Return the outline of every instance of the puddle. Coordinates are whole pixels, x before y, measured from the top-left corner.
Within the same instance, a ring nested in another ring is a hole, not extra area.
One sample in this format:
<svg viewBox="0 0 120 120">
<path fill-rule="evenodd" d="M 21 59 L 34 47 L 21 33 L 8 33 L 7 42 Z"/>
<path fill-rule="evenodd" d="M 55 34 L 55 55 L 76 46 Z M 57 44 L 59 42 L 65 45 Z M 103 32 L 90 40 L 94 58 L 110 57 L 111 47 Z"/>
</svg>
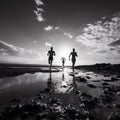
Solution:
<svg viewBox="0 0 120 120">
<path fill-rule="evenodd" d="M 20 97 L 23 98 L 28 98 L 33 97 L 40 91 L 45 91 L 43 90 L 48 89 L 52 92 L 49 94 L 47 94 L 48 98 L 52 97 L 51 96 L 59 98 L 63 101 L 63 104 L 78 104 L 78 99 L 76 96 L 75 92 L 76 90 L 80 90 L 82 92 L 86 92 L 86 93 L 91 95 L 94 97 L 100 96 L 103 92 L 101 88 L 102 80 L 102 79 L 107 80 L 111 79 L 109 78 L 111 77 L 105 77 L 102 75 L 95 74 L 94 72 L 85 72 L 78 70 L 72 71 L 71 69 L 65 68 L 64 71 L 59 72 L 55 72 L 43 73 L 39 72 L 32 74 L 30 74 L 26 73 L 26 74 L 15 77 L 11 77 L 1 78 L 0 81 L 0 94 L 1 98 L 0 101 L 0 105 L 8 103 L 11 99 Z M 87 81 L 87 83 L 81 82 L 76 81 L 76 77 L 80 77 L 78 76 L 85 78 Z M 86 85 L 88 84 L 92 84 L 98 87 L 95 88 L 91 88 Z M 115 84 L 114 81 L 113 83 L 109 83 L 111 84 Z M 116 83 L 118 84 L 119 83 L 120 85 L 120 82 Z M 89 75 L 89 79 L 88 77 Z M 99 82 L 96 82 L 97 81 Z"/>
</svg>

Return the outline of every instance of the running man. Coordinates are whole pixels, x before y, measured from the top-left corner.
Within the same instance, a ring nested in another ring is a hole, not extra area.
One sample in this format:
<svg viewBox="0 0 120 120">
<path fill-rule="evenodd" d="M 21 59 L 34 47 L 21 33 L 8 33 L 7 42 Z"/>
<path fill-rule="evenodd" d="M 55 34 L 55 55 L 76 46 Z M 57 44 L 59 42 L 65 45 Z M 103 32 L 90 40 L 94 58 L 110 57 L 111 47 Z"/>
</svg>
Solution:
<svg viewBox="0 0 120 120">
<path fill-rule="evenodd" d="M 74 69 L 75 64 L 76 60 L 76 57 L 78 57 L 77 52 L 75 52 L 75 48 L 72 49 L 74 50 L 70 53 L 69 57 L 69 61 L 71 56 L 73 57 L 71 59 L 72 63 L 72 68 Z"/>
<path fill-rule="evenodd" d="M 50 47 L 52 48 L 48 51 L 47 55 L 50 56 L 48 58 L 48 62 L 50 65 L 51 66 L 52 66 L 53 58 L 54 55 L 55 57 L 55 51 L 53 51 L 53 47 Z"/>
</svg>

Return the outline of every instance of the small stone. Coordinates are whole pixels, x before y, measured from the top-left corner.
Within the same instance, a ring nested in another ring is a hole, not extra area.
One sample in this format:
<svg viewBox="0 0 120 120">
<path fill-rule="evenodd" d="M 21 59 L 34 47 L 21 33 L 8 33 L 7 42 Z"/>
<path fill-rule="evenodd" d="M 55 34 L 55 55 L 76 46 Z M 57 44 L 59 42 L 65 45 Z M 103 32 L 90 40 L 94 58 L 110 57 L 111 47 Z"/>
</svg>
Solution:
<svg viewBox="0 0 120 120">
<path fill-rule="evenodd" d="M 92 88 L 96 88 L 96 86 L 92 84 L 88 84 L 87 83 L 88 87 Z"/>
<path fill-rule="evenodd" d="M 120 96 L 120 92 L 116 92 L 118 93 L 116 94 Z"/>
<path fill-rule="evenodd" d="M 111 81 L 118 81 L 119 79 L 115 77 L 111 77 Z"/>
<path fill-rule="evenodd" d="M 106 82 L 105 82 L 103 83 L 101 84 L 103 85 L 110 85 Z"/>
</svg>

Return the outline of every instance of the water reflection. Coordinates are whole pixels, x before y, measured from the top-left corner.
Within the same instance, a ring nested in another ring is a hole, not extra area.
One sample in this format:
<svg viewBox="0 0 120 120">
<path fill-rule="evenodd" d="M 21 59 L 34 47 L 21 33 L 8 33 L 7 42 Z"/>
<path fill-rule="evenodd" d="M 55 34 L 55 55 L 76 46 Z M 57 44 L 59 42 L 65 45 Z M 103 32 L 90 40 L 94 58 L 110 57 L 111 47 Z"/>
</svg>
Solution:
<svg viewBox="0 0 120 120">
<path fill-rule="evenodd" d="M 62 80 L 63 82 L 65 78 L 64 75 L 64 71 L 62 74 Z"/>
<path fill-rule="evenodd" d="M 15 92 L 18 87 L 21 90 L 26 87 L 27 91 L 29 86 L 30 90 L 32 85 L 32 87 L 35 87 L 31 89 L 38 89 L 43 90 L 47 88 L 54 93 L 69 93 L 74 90 L 79 89 L 85 89 L 86 85 L 87 84 L 76 81 L 76 77 L 78 76 L 78 77 L 80 76 L 84 78 L 86 78 L 86 76 L 89 76 L 91 78 L 88 81 L 88 83 L 93 83 L 94 85 L 101 86 L 101 83 L 99 82 L 93 82 L 96 80 L 104 79 L 108 79 L 101 75 L 94 76 L 96 75 L 92 72 L 87 73 L 89 72 L 84 73 L 84 72 L 72 69 L 65 68 L 60 72 L 51 72 L 51 69 L 49 73 L 41 73 L 39 72 L 34 74 L 30 74 L 26 73 L 26 74 L 15 77 L 8 77 L 0 79 L 0 90 L 5 89 L 9 89 L 14 88 Z"/>
<path fill-rule="evenodd" d="M 76 88 L 77 88 L 77 86 L 75 76 L 75 72 L 73 67 L 72 71 L 73 69 L 73 76 L 71 77 L 73 77 L 72 81 L 73 83 L 73 87 Z"/>
<path fill-rule="evenodd" d="M 49 76 L 47 80 L 47 87 L 49 91 L 50 92 L 54 92 L 54 83 L 52 81 L 52 75 L 50 71 Z"/>
<path fill-rule="evenodd" d="M 43 73 L 39 72 L 32 74 L 24 73 L 26 74 L 15 77 L 11 77 L 1 78 L 0 81 L 0 96 L 2 96 L 4 94 L 3 102 L 9 94 L 9 97 L 13 95 L 17 97 L 18 96 L 26 96 L 30 95 L 30 96 L 34 95 L 39 91 L 43 91 L 46 89 L 54 95 L 60 96 L 62 95 L 67 97 L 66 99 L 71 99 L 75 98 L 73 97 L 76 90 L 78 90 L 82 92 L 87 92 L 93 96 L 98 96 L 100 95 L 102 90 L 101 87 L 101 79 L 105 80 L 111 79 L 107 77 L 105 77 L 102 75 L 96 75 L 95 73 L 91 72 L 84 72 L 79 70 L 66 68 L 59 72 L 51 72 Z M 87 84 L 88 83 L 96 85 L 95 86 L 99 87 L 94 89 L 88 87 Z M 87 79 L 87 80 L 87 83 L 82 82 L 79 81 L 78 77 L 80 77 Z M 89 79 L 88 80 L 86 76 L 88 76 L 91 78 Z M 108 84 L 112 84 L 114 83 L 110 83 Z M 48 95 L 50 95 L 49 93 Z M 62 98 L 64 99 L 66 98 Z M 97 81 L 99 82 L 96 82 Z M 68 97 L 69 96 L 69 98 Z"/>
<path fill-rule="evenodd" d="M 62 76 L 60 81 L 57 83 L 56 88 L 56 92 L 59 93 L 69 93 L 76 87 L 76 83 L 75 78 L 74 71 L 72 71 L 72 75 L 70 76 L 68 73 L 67 69 L 65 69 L 64 71 L 63 69 L 61 76 Z M 70 71 L 69 70 L 69 72 L 70 72 Z M 71 76 L 72 76 L 72 77 L 71 78 Z"/>
</svg>

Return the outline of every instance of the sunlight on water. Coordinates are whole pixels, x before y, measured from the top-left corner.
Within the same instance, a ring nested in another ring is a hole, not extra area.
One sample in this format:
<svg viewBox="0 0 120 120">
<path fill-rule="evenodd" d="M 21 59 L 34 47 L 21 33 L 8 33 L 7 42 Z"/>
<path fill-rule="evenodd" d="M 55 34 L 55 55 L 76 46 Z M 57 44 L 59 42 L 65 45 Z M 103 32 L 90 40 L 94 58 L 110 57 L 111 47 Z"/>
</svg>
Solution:
<svg viewBox="0 0 120 120">
<path fill-rule="evenodd" d="M 102 79 L 106 80 L 110 80 L 110 77 L 105 77 L 102 75 L 96 74 L 93 72 L 86 72 L 79 70 L 72 71 L 72 69 L 66 68 L 64 70 L 59 72 L 55 72 L 43 73 L 39 72 L 32 74 L 25 73 L 24 75 L 20 75 L 15 77 L 11 77 L 1 78 L 0 81 L 0 94 L 1 98 L 0 102 L 2 103 L 2 101 L 13 98 L 13 97 L 26 96 L 32 96 L 39 92 L 40 91 L 44 91 L 48 88 L 51 92 L 51 94 L 56 95 L 60 97 L 65 101 L 68 101 L 69 98 L 69 103 L 71 100 L 73 104 L 75 101 L 75 91 L 77 90 L 83 92 L 85 92 L 95 97 L 96 96 L 98 96 L 102 94 L 102 88 L 101 90 L 102 82 L 103 82 Z M 90 84 L 92 84 L 98 87 L 95 88 L 91 88 L 87 85 Z M 78 80 L 82 78 L 83 78 L 88 81 L 86 82 L 82 82 Z M 68 95 L 67 96 L 67 97 L 64 96 Z M 113 83 L 108 83 L 111 84 Z"/>
</svg>

